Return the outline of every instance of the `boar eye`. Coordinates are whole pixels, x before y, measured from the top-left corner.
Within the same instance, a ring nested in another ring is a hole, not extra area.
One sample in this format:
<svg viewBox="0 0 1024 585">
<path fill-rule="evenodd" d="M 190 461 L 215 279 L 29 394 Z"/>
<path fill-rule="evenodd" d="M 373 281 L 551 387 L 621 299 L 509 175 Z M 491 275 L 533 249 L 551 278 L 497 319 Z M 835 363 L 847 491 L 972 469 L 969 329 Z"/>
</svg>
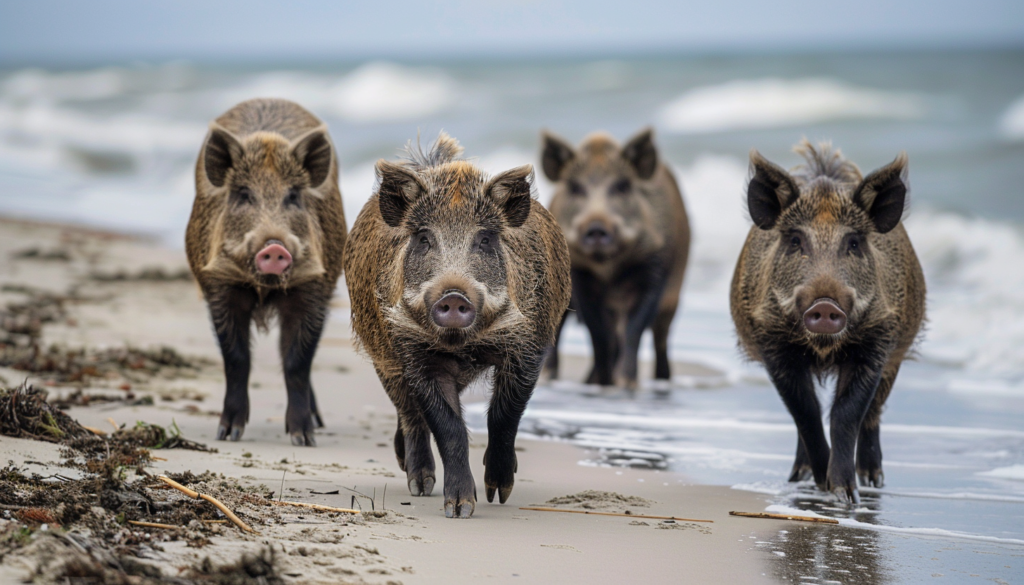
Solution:
<svg viewBox="0 0 1024 585">
<path fill-rule="evenodd" d="M 582 185 L 578 182 L 574 180 L 569 180 L 567 184 L 570 193 L 574 195 L 580 196 L 585 195 L 585 191 Z"/>
<path fill-rule="evenodd" d="M 285 206 L 296 206 L 296 207 L 300 205 L 300 194 L 298 190 L 293 188 L 289 190 L 288 194 L 285 196 L 284 203 Z"/>
<path fill-rule="evenodd" d="M 803 238 L 801 234 L 794 232 L 787 235 L 787 253 L 795 253 L 801 251 L 803 247 Z"/>
<path fill-rule="evenodd" d="M 493 251 L 494 243 L 497 239 L 496 234 L 489 230 L 478 232 L 475 241 L 475 249 L 483 253 L 489 253 Z"/>
<path fill-rule="evenodd" d="M 864 243 L 863 238 L 860 234 L 852 234 L 847 237 L 847 253 L 858 256 L 862 256 L 863 254 Z"/>
<path fill-rule="evenodd" d="M 631 182 L 627 179 L 620 179 L 611 185 L 608 191 L 612 194 L 624 195 L 629 193 L 631 189 Z"/>
<path fill-rule="evenodd" d="M 231 198 L 235 204 L 243 205 L 252 204 L 254 201 L 254 196 L 251 190 L 247 187 L 241 187 L 232 191 Z"/>
<path fill-rule="evenodd" d="M 412 241 L 414 243 L 413 248 L 413 252 L 420 255 L 426 254 L 431 249 L 431 241 L 428 233 L 425 229 L 418 232 L 413 236 Z"/>
</svg>

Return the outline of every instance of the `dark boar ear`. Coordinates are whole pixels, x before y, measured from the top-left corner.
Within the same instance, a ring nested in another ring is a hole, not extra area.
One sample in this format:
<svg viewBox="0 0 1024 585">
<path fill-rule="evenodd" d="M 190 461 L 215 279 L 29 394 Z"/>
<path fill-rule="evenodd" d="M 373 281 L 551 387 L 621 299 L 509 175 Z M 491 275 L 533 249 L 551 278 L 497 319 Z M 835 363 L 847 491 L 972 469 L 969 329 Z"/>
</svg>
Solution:
<svg viewBox="0 0 1024 585">
<path fill-rule="evenodd" d="M 418 176 L 412 171 L 400 164 L 391 162 L 381 159 L 376 164 L 375 169 L 379 185 L 377 190 L 379 210 L 384 221 L 391 227 L 399 227 L 403 221 L 410 205 L 417 200 L 426 189 Z"/>
<path fill-rule="evenodd" d="M 210 127 L 210 132 L 207 138 L 204 150 L 204 158 L 203 163 L 206 176 L 214 187 L 222 187 L 225 183 L 227 171 L 240 161 L 243 150 L 241 143 L 237 137 L 228 130 L 213 122 Z"/>
<path fill-rule="evenodd" d="M 323 185 L 329 175 L 333 157 L 333 149 L 327 134 L 326 126 L 321 126 L 304 134 L 292 142 L 291 147 L 292 154 L 308 174 L 310 179 L 310 187 L 315 189 Z"/>
<path fill-rule="evenodd" d="M 490 180 L 485 187 L 485 193 L 501 205 L 510 227 L 517 228 L 525 223 L 531 211 L 532 201 L 533 166 L 528 164 L 501 173 Z"/>
<path fill-rule="evenodd" d="M 752 150 L 750 156 L 750 171 L 751 177 L 748 184 L 747 193 L 748 211 L 756 226 L 764 230 L 771 229 L 784 209 L 798 198 L 799 191 L 793 179 L 785 170 L 764 158 L 757 150 Z"/>
<path fill-rule="evenodd" d="M 635 170 L 640 179 L 645 180 L 649 179 L 654 175 L 658 162 L 657 151 L 653 141 L 653 129 L 648 127 L 629 140 L 622 150 L 622 156 Z"/>
<path fill-rule="evenodd" d="M 574 159 L 576 155 L 572 146 L 559 137 L 547 131 L 542 131 L 543 148 L 542 157 L 542 168 L 547 178 L 554 182 L 560 180 L 562 171 L 568 163 Z"/>
<path fill-rule="evenodd" d="M 895 228 L 900 221 L 904 211 L 907 191 L 907 156 L 902 152 L 892 163 L 873 172 L 864 179 L 853 195 L 853 200 L 867 211 L 878 232 L 884 234 Z"/>
</svg>

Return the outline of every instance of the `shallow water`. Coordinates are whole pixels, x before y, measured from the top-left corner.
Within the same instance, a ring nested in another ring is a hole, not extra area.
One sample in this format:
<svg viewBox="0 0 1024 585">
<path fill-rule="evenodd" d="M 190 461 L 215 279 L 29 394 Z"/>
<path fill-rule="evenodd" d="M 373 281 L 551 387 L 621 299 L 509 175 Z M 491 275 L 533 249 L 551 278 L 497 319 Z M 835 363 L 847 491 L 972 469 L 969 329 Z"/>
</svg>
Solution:
<svg viewBox="0 0 1024 585">
<path fill-rule="evenodd" d="M 149 234 L 180 248 L 193 194 L 193 164 L 209 120 L 242 99 L 258 96 L 290 97 L 308 106 L 328 123 L 338 149 L 346 214 L 350 225 L 373 189 L 373 161 L 392 156 L 419 131 L 427 142 L 442 128 L 454 134 L 491 173 L 537 160 L 538 130 L 544 126 L 576 142 L 588 132 L 604 128 L 622 140 L 646 124 L 655 124 L 662 156 L 680 175 L 695 237 L 681 311 L 672 329 L 671 358 L 712 368 L 714 376 L 680 376 L 661 394 L 647 388 L 635 398 L 607 394 L 567 381 L 539 388 L 523 423 L 523 432 L 569 440 L 595 450 L 587 465 L 634 465 L 682 471 L 696 480 L 765 492 L 775 503 L 894 528 L 948 530 L 964 534 L 935 546 L 963 546 L 965 558 L 985 558 L 968 547 L 1017 546 L 1024 533 L 1024 191 L 1024 51 L 684 57 L 612 60 L 301 64 L 283 67 L 138 64 L 77 70 L 15 68 L 0 71 L 0 214 L 74 222 Z M 799 162 L 788 149 L 801 138 L 830 139 L 866 171 L 908 151 L 913 211 L 905 222 L 927 277 L 929 322 L 916 362 L 905 365 L 890 399 L 882 430 L 887 486 L 881 491 L 864 490 L 860 511 L 839 510 L 808 486 L 786 484 L 797 437 L 792 422 L 761 369 L 742 362 L 735 348 L 727 297 L 730 274 L 750 224 L 742 204 L 748 151 L 753 147 L 786 167 Z M 893 568 L 891 545 L 906 553 L 904 563 L 933 544 L 934 534 L 853 528 L 870 541 L 879 575 Z M 779 538 L 765 546 L 829 556 L 816 527 L 802 537 Z M 574 324 L 564 335 L 563 351 L 583 355 L 589 351 L 585 330 Z M 546 202 L 552 186 L 538 177 L 538 197 Z M 480 407 L 468 410 L 471 426 L 482 428 Z M 783 578 L 841 576 L 822 571 Z M 1003 539 L 1003 544 L 966 539 L 971 536 Z"/>
</svg>

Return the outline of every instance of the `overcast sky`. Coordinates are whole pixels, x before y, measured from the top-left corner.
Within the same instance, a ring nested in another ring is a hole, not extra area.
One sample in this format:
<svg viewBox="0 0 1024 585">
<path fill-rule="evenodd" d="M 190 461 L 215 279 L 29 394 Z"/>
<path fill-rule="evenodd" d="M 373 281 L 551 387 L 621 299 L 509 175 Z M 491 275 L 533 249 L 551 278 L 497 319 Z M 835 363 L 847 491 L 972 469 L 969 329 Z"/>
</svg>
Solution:
<svg viewBox="0 0 1024 585">
<path fill-rule="evenodd" d="M 607 54 L 631 52 L 868 49 L 1024 45 L 1024 0 L 790 0 L 635 0 L 611 2 L 580 0 L 375 1 L 253 0 L 1 0 L 0 5 L 0 60 L 9 64 L 26 63 L 193 59 L 199 60 L 338 59 L 382 56 L 409 59 L 453 56 Z"/>
</svg>

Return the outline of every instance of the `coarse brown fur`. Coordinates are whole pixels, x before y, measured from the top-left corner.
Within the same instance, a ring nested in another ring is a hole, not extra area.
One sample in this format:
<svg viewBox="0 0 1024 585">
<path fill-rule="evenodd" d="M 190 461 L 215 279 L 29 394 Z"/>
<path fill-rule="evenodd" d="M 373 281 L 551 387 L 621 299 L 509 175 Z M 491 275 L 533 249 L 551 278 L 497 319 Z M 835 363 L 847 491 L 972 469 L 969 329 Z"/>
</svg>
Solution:
<svg viewBox="0 0 1024 585">
<path fill-rule="evenodd" d="M 502 504 L 511 492 L 516 464 L 514 440 L 520 418 L 539 375 L 546 346 L 550 344 L 570 298 L 568 249 L 551 215 L 531 196 L 532 168 L 528 165 L 489 178 L 472 164 L 460 158 L 458 142 L 442 133 L 428 153 L 410 148 L 410 158 L 403 162 L 380 161 L 377 165 L 378 187 L 354 224 L 345 254 L 354 331 L 399 413 L 394 449 L 414 495 L 429 495 L 434 485 L 434 463 L 429 441 L 434 435 L 445 467 L 445 507 L 447 516 L 468 517 L 476 504 L 475 487 L 468 465 L 468 438 L 458 396 L 469 383 L 491 369 L 494 389 L 488 414 L 489 442 L 485 458 L 488 501 L 498 490 Z M 478 313 L 472 326 L 462 329 L 444 329 L 431 321 L 431 309 L 439 296 L 456 290 L 474 304 Z"/>
<path fill-rule="evenodd" d="M 347 232 L 338 180 L 338 164 L 325 124 L 296 103 L 278 99 L 253 99 L 236 105 L 213 122 L 196 162 L 196 196 L 186 234 L 186 249 L 190 266 L 206 298 L 225 361 L 228 390 L 217 438 L 240 439 L 249 415 L 247 384 L 250 366 L 250 330 L 252 322 L 265 329 L 270 318 L 276 316 L 281 326 L 281 350 L 289 399 L 286 428 L 295 444 L 313 444 L 313 423 L 321 425 L 309 379 L 309 369 L 327 313 L 329 300 L 343 269 L 343 253 Z M 255 254 L 269 242 L 280 242 L 294 258 L 291 267 L 281 275 L 263 274 L 256 269 Z"/>
<path fill-rule="evenodd" d="M 763 363 L 798 426 L 800 438 L 791 481 L 814 477 L 819 485 L 856 500 L 853 450 L 856 443 L 856 472 L 863 484 L 880 486 L 883 482 L 879 430 L 881 412 L 900 367 L 919 334 L 925 316 L 925 283 L 920 264 L 900 219 L 905 205 L 907 160 L 904 154 L 864 179 L 857 167 L 826 143 L 815 147 L 803 140 L 794 150 L 808 161 L 788 173 L 752 152 L 748 202 L 754 222 L 737 264 L 731 287 L 731 309 L 741 349 L 752 359 Z M 835 334 L 812 333 L 803 325 L 805 311 L 820 298 L 835 302 L 847 318 L 845 329 Z M 824 436 L 813 382 L 835 374 L 838 385 L 831 413 L 831 452 Z"/>
<path fill-rule="evenodd" d="M 668 333 L 678 307 L 689 252 L 690 228 L 680 189 L 670 169 L 659 158 L 650 129 L 645 129 L 622 146 L 604 132 L 587 136 L 576 150 L 553 134 L 544 133 L 542 159 L 546 175 L 557 185 L 550 207 L 569 243 L 573 277 L 573 306 L 590 331 L 595 361 L 587 382 L 635 389 L 637 382 L 637 359 L 640 337 L 646 328 L 652 329 L 656 350 L 655 379 L 669 380 Z M 557 340 L 547 363 L 551 377 L 557 377 Z M 594 228 L 604 239 L 594 245 Z"/>
</svg>

